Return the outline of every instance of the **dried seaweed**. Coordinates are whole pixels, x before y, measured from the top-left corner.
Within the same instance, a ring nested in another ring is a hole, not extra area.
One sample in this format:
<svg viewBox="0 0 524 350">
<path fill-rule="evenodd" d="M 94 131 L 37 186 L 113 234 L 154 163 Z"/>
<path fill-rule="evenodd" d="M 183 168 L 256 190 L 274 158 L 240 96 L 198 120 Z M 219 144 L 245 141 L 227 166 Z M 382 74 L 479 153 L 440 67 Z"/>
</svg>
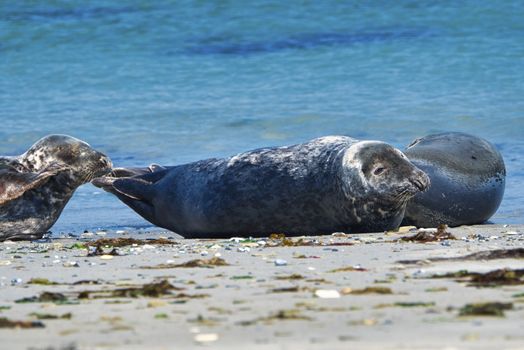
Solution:
<svg viewBox="0 0 524 350">
<path fill-rule="evenodd" d="M 301 280 L 305 278 L 302 275 L 298 274 L 290 274 L 292 275 L 278 276 L 274 277 L 278 280 Z"/>
<path fill-rule="evenodd" d="M 149 244 L 153 245 L 157 244 L 158 245 L 162 245 L 177 244 L 177 242 L 162 238 L 150 240 L 143 240 L 131 238 L 102 238 L 97 240 L 84 243 L 88 246 L 92 246 L 96 247 L 100 246 L 117 247 L 122 247 L 132 245 L 144 245 Z"/>
<path fill-rule="evenodd" d="M 264 322 L 268 323 L 273 321 L 284 320 L 304 320 L 311 321 L 312 319 L 311 317 L 303 315 L 300 310 L 296 309 L 283 309 L 285 310 L 280 310 L 266 317 L 261 317 L 253 320 L 247 321 L 242 321 L 237 323 L 243 326 L 248 326 L 253 325 L 259 322 Z"/>
<path fill-rule="evenodd" d="M 170 295 L 173 290 L 182 290 L 172 285 L 166 280 L 162 280 L 162 281 L 154 283 L 146 284 L 138 287 L 134 287 L 122 288 L 110 291 L 84 291 L 79 293 L 78 297 L 79 299 L 98 298 L 102 298 L 106 297 L 111 298 L 127 297 L 127 298 L 150 297 L 159 297 L 165 295 Z"/>
<path fill-rule="evenodd" d="M 359 289 L 345 288 L 340 292 L 343 294 L 352 294 L 356 295 L 371 294 L 393 294 L 392 290 L 390 288 L 386 287 L 378 287 L 374 286 L 372 287 L 366 287 L 362 289 Z"/>
<path fill-rule="evenodd" d="M 328 271 L 329 273 L 344 272 L 356 272 L 354 271 L 363 272 L 368 270 L 359 266 L 346 266 L 348 267 L 343 267 L 335 269 Z"/>
<path fill-rule="evenodd" d="M 487 316 L 504 317 L 504 310 L 513 310 L 513 303 L 491 302 L 484 302 L 486 303 L 467 304 L 459 310 L 459 316 Z"/>
<path fill-rule="evenodd" d="M 67 297 L 63 294 L 59 293 L 47 292 L 42 292 L 38 297 L 36 296 L 24 298 L 14 301 L 17 303 L 23 303 L 44 302 L 65 303 L 68 301 Z"/>
<path fill-rule="evenodd" d="M 184 263 L 178 264 L 161 264 L 153 266 L 145 266 L 140 268 L 147 269 L 159 269 L 180 268 L 192 268 L 196 267 L 203 268 L 212 268 L 215 266 L 230 266 L 224 259 L 218 257 L 214 257 L 209 259 L 196 259 L 188 261 Z"/>
<path fill-rule="evenodd" d="M 507 259 L 524 259 L 524 248 L 517 248 L 513 249 L 498 249 L 494 250 L 482 251 L 459 257 L 443 257 L 429 258 L 422 260 L 404 260 L 398 261 L 398 263 L 405 264 L 415 264 L 420 263 L 423 261 L 435 262 L 442 261 L 458 261 L 473 260 L 477 261 L 482 260 Z"/>
<path fill-rule="evenodd" d="M 310 246 L 319 245 L 318 240 L 312 239 L 308 239 L 300 238 L 296 239 L 286 238 L 285 234 L 279 233 L 274 233 L 269 235 L 268 240 L 265 246 L 268 247 L 289 247 L 306 246 Z"/>
<path fill-rule="evenodd" d="M 291 286 L 293 287 L 283 287 L 271 289 L 269 292 L 272 293 L 282 293 L 297 292 L 309 290 L 309 288 L 305 287 Z"/>
<path fill-rule="evenodd" d="M 420 231 L 412 236 L 401 237 L 400 239 L 401 241 L 412 242 L 424 243 L 433 242 L 439 242 L 445 240 L 456 240 L 457 238 L 447 231 L 447 225 L 439 225 L 436 232 Z"/>
<path fill-rule="evenodd" d="M 14 321 L 10 320 L 7 318 L 1 317 L 0 320 L 0 328 L 20 328 L 24 329 L 35 328 L 44 328 L 45 326 L 42 322 L 38 321 Z"/>
<path fill-rule="evenodd" d="M 524 284 L 524 269 L 498 269 L 486 273 L 470 272 L 466 270 L 461 270 L 456 272 L 448 273 L 441 275 L 434 275 L 429 278 L 455 278 L 461 281 L 469 282 L 467 286 L 484 287 L 493 287 L 507 285 L 520 285 Z"/>
</svg>

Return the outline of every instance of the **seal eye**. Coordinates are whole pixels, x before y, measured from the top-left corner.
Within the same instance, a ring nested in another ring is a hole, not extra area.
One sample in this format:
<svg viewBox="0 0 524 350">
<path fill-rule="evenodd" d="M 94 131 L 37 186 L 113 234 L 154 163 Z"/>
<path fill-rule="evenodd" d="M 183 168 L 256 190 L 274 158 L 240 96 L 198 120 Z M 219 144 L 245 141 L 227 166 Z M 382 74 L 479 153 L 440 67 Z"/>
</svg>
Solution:
<svg viewBox="0 0 524 350">
<path fill-rule="evenodd" d="M 373 171 L 373 175 L 378 176 L 384 173 L 386 169 L 385 167 L 378 167 Z"/>
</svg>

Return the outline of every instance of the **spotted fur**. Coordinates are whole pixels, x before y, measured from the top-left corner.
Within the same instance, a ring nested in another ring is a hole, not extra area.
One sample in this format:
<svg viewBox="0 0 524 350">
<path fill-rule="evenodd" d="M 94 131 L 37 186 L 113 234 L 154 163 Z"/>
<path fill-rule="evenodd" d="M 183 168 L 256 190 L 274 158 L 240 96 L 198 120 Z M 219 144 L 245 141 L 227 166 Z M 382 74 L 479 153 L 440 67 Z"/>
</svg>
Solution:
<svg viewBox="0 0 524 350">
<path fill-rule="evenodd" d="M 29 150 L 20 156 L 12 157 L 0 157 L 0 241 L 8 239 L 36 239 L 42 237 L 56 221 L 77 187 L 89 181 L 95 177 L 107 173 L 111 167 L 111 162 L 105 155 L 91 148 L 87 143 L 66 135 L 49 135 L 36 142 Z"/>
</svg>

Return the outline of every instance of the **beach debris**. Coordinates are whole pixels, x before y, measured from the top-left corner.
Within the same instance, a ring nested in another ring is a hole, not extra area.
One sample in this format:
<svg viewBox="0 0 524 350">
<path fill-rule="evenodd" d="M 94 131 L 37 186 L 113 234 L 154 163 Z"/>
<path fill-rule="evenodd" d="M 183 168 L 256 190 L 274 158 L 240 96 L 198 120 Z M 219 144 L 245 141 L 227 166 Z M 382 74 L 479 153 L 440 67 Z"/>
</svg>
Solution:
<svg viewBox="0 0 524 350">
<path fill-rule="evenodd" d="M 196 267 L 203 268 L 212 268 L 215 266 L 230 266 L 224 259 L 217 257 L 213 257 L 209 259 L 196 259 L 188 261 L 184 263 L 178 264 L 171 263 L 167 264 L 161 264 L 153 266 L 144 266 L 140 268 L 147 269 L 158 269 L 181 268 L 192 268 Z"/>
<path fill-rule="evenodd" d="M 345 272 L 356 272 L 354 271 L 363 272 L 368 270 L 359 265 L 353 265 L 355 266 L 350 266 L 342 267 L 327 271 L 330 273 Z"/>
<path fill-rule="evenodd" d="M 76 268 L 80 267 L 79 263 L 76 261 L 67 261 L 69 262 L 65 262 L 61 265 L 64 267 L 78 267 Z"/>
<path fill-rule="evenodd" d="M 176 290 L 182 290 L 172 285 L 166 280 L 161 280 L 163 281 L 146 284 L 139 287 L 134 287 L 122 288 L 110 291 L 109 297 L 126 297 L 130 298 L 147 297 L 159 297 L 165 295 L 172 295 L 171 291 Z M 79 299 L 87 299 L 94 295 L 94 298 L 100 297 L 104 297 L 107 291 L 83 291 L 78 296 Z"/>
<path fill-rule="evenodd" d="M 450 261 L 480 260 L 510 259 L 524 259 L 524 248 L 515 248 L 513 249 L 498 249 L 478 252 L 458 257 L 443 257 L 427 258 L 423 260 L 402 260 L 396 262 L 403 264 L 419 264 L 425 262 Z"/>
<path fill-rule="evenodd" d="M 67 313 L 60 315 L 49 314 L 45 313 L 41 313 L 33 312 L 34 313 L 30 313 L 29 316 L 37 318 L 39 320 L 45 320 L 64 319 L 70 319 L 72 318 L 72 314 L 71 313 Z"/>
<path fill-rule="evenodd" d="M 411 308 L 412 307 L 432 307 L 436 305 L 435 302 L 396 302 L 392 304 L 395 307 Z"/>
<path fill-rule="evenodd" d="M 11 285 L 14 285 L 12 286 L 22 284 L 23 280 L 20 278 L 13 278 L 11 281 Z"/>
<path fill-rule="evenodd" d="M 157 313 L 159 314 L 155 314 L 154 317 L 156 319 L 167 319 L 169 318 L 167 314 L 165 313 Z"/>
<path fill-rule="evenodd" d="M 162 307 L 167 305 L 166 301 L 162 300 L 152 300 L 148 302 L 147 305 L 148 308 L 153 308 Z"/>
<path fill-rule="evenodd" d="M 448 291 L 448 288 L 446 287 L 433 287 L 425 289 L 425 292 L 444 292 Z"/>
<path fill-rule="evenodd" d="M 233 276 L 229 278 L 232 280 L 243 280 L 252 279 L 255 277 L 251 275 L 239 275 L 237 276 Z"/>
<path fill-rule="evenodd" d="M 304 291 L 310 289 L 306 287 L 290 286 L 292 287 L 281 287 L 272 289 L 268 292 L 273 293 L 284 293 Z"/>
<path fill-rule="evenodd" d="M 4 317 L 0 317 L 0 328 L 19 328 L 23 329 L 36 328 L 44 328 L 45 326 L 42 322 L 38 321 L 14 321 Z"/>
<path fill-rule="evenodd" d="M 343 232 L 335 232 L 331 234 L 331 236 L 340 238 L 344 238 L 348 237 L 348 234 L 347 234 Z"/>
<path fill-rule="evenodd" d="M 319 289 L 314 292 L 314 294 L 315 296 L 322 299 L 333 299 L 340 298 L 341 294 L 337 290 Z"/>
<path fill-rule="evenodd" d="M 194 341 L 198 343 L 209 343 L 217 341 L 219 338 L 218 334 L 214 333 L 199 333 L 201 334 L 196 334 L 194 337 Z"/>
<path fill-rule="evenodd" d="M 456 240 L 457 238 L 453 235 L 447 231 L 447 225 L 441 223 L 436 230 L 432 229 L 419 229 L 415 235 L 411 236 L 401 237 L 399 240 L 407 242 L 415 242 L 422 243 L 435 242 L 439 242 L 445 240 Z"/>
<path fill-rule="evenodd" d="M 100 257 L 105 256 L 111 256 L 110 260 L 111 258 L 112 260 L 112 256 L 118 256 L 120 255 L 116 248 L 113 248 L 108 252 L 105 251 L 102 245 L 98 245 L 95 247 L 88 247 L 88 252 L 87 257 L 100 256 Z"/>
<path fill-rule="evenodd" d="M 387 287 L 382 287 L 374 286 L 372 287 L 366 287 L 362 289 L 354 289 L 347 287 L 342 289 L 341 292 L 342 295 L 346 295 L 351 294 L 355 295 L 372 294 L 393 294 L 392 290 L 391 289 Z"/>
<path fill-rule="evenodd" d="M 320 242 L 316 239 L 302 237 L 297 239 L 286 238 L 285 234 L 279 233 L 274 233 L 269 235 L 269 236 L 264 247 L 288 247 L 307 246 L 320 245 Z"/>
<path fill-rule="evenodd" d="M 258 322 L 271 323 L 272 321 L 289 320 L 302 320 L 311 321 L 312 319 L 311 317 L 303 315 L 300 310 L 296 309 L 282 309 L 265 317 L 261 317 L 253 320 L 243 321 L 238 322 L 239 325 L 245 326 L 249 326 L 257 324 Z"/>
<path fill-rule="evenodd" d="M 177 242 L 163 238 L 144 240 L 132 238 L 101 238 L 94 241 L 86 242 L 85 245 L 88 246 L 99 247 L 97 246 L 104 247 L 121 247 L 133 245 L 172 245 L 177 244 Z"/>
<path fill-rule="evenodd" d="M 276 276 L 275 279 L 280 280 L 301 280 L 305 277 L 299 274 L 292 274 L 290 275 L 286 275 Z"/>
<path fill-rule="evenodd" d="M 59 283 L 48 280 L 50 279 L 44 278 L 32 278 L 26 283 L 30 284 L 43 285 L 58 285 Z"/>
<path fill-rule="evenodd" d="M 286 266 L 288 264 L 286 260 L 282 259 L 275 259 L 274 262 L 275 266 Z"/>
<path fill-rule="evenodd" d="M 38 296 L 28 297 L 16 300 L 15 303 L 23 303 L 44 302 L 51 302 L 60 304 L 65 303 L 67 303 L 68 299 L 67 298 L 64 294 L 51 292 L 43 292 Z"/>
<path fill-rule="evenodd" d="M 459 310 L 459 316 L 488 316 L 503 317 L 505 316 L 504 311 L 513 309 L 513 303 L 495 302 L 484 302 L 482 303 L 467 304 Z"/>
<path fill-rule="evenodd" d="M 98 285 L 102 283 L 101 281 L 97 280 L 80 280 L 72 283 L 72 285 Z"/>
<path fill-rule="evenodd" d="M 297 254 L 292 256 L 294 257 L 292 258 L 299 259 L 317 259 L 321 258 L 320 256 L 310 255 L 308 256 L 304 254 Z"/>
<path fill-rule="evenodd" d="M 524 269 L 512 269 L 507 268 L 503 269 L 498 269 L 486 273 L 470 272 L 466 270 L 460 270 L 456 272 L 446 273 L 447 274 L 429 276 L 429 278 L 455 278 L 460 282 L 468 282 L 468 286 L 483 287 L 493 287 L 505 285 L 520 285 L 524 284 Z"/>
</svg>

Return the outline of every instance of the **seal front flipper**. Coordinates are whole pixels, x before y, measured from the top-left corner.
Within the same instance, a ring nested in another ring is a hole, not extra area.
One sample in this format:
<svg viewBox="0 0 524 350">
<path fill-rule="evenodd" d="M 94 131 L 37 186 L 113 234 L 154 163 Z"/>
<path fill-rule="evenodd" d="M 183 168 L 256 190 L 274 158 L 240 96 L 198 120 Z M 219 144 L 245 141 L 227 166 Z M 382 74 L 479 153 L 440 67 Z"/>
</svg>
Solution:
<svg viewBox="0 0 524 350">
<path fill-rule="evenodd" d="M 22 196 L 26 192 L 35 188 L 37 188 L 49 180 L 49 178 L 59 173 L 68 169 L 68 167 L 56 164 L 52 164 L 38 172 L 19 172 L 13 168 L 9 168 L 3 167 L 0 171 L 0 205 Z"/>
<path fill-rule="evenodd" d="M 92 184 L 109 192 L 117 196 L 123 202 L 145 218 L 150 221 L 154 220 L 154 206 L 151 204 L 154 197 L 153 183 L 143 180 L 142 177 L 134 178 L 121 178 L 101 177 L 93 180 Z"/>
<path fill-rule="evenodd" d="M 133 199 L 144 201 L 151 202 L 154 196 L 153 192 L 152 183 L 146 181 L 139 178 L 124 178 L 113 181 L 112 186 L 116 191 L 120 193 Z"/>
</svg>

